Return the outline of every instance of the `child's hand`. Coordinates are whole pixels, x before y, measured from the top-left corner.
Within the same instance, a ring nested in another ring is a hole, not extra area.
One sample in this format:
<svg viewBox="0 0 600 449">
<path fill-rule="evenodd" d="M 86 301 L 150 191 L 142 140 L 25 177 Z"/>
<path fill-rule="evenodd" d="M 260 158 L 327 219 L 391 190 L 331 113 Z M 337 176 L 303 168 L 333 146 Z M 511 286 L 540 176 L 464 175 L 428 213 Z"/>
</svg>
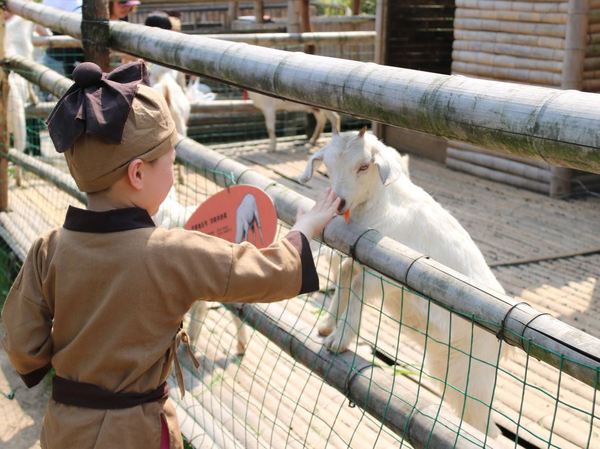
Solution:
<svg viewBox="0 0 600 449">
<path fill-rule="evenodd" d="M 316 235 L 320 234 L 324 228 L 334 216 L 338 214 L 338 209 L 340 200 L 330 186 L 317 201 L 310 211 L 304 212 L 299 211 L 297 216 L 295 225 L 293 226 L 292 230 L 300 231 L 310 240 Z"/>
</svg>

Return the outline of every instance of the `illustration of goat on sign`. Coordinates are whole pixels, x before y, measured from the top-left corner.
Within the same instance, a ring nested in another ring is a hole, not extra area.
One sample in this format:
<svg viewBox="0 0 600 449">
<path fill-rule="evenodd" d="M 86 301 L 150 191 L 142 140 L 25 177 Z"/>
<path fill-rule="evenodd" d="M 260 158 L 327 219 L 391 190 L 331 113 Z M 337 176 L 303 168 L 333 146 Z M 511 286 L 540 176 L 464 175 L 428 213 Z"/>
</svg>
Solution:
<svg viewBox="0 0 600 449">
<path fill-rule="evenodd" d="M 245 194 L 236 211 L 236 232 L 235 243 L 239 243 L 243 241 L 249 241 L 256 242 L 257 231 L 259 236 L 261 247 L 264 243 L 264 240 L 256 200 L 252 194 Z M 251 241 L 249 238 L 249 233 L 251 230 L 253 234 Z"/>
</svg>

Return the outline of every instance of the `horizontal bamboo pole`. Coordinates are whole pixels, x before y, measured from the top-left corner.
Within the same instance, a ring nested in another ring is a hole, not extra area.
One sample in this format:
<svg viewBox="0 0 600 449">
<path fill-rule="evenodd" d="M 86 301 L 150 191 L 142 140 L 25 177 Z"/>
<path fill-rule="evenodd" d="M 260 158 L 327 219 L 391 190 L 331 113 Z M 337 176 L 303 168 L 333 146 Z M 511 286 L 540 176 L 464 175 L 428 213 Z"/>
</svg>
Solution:
<svg viewBox="0 0 600 449">
<path fill-rule="evenodd" d="M 353 246 L 356 260 L 413 289 L 424 294 L 442 307 L 473 319 L 482 327 L 496 333 L 502 329 L 505 341 L 518 346 L 523 345 L 521 337 L 532 342 L 523 348 L 530 354 L 592 386 L 597 387 L 597 377 L 600 372 L 600 340 L 568 325 L 551 316 L 543 314 L 526 304 L 516 306 L 515 300 L 506 295 L 471 284 L 467 278 L 401 244 L 373 230 L 367 233 L 361 228 L 346 224 L 341 220 L 334 220 L 327 227 L 323 235 L 323 242 L 349 255 Z M 253 170 L 186 137 L 177 144 L 176 149 L 178 158 L 200 170 L 208 170 L 213 181 L 222 186 L 230 185 L 232 174 L 238 182 L 254 185 L 267 191 L 275 202 L 279 218 L 289 224 L 294 223 L 298 209 L 309 210 L 314 202 Z M 39 64 L 30 63 L 29 80 L 42 80 L 41 72 L 50 70 Z M 63 94 L 73 82 L 65 78 L 65 83 L 54 82 L 50 84 L 52 93 L 58 96 Z"/>
<path fill-rule="evenodd" d="M 452 53 L 452 61 L 471 63 L 500 67 L 529 70 L 536 70 L 560 74 L 562 71 L 562 61 L 551 61 L 520 57 L 516 57 L 499 54 L 492 54 L 479 51 L 479 52 L 455 50 Z"/>
<path fill-rule="evenodd" d="M 338 32 L 283 33 L 211 34 L 203 35 L 203 37 L 235 42 L 243 42 L 263 46 L 307 45 L 305 44 L 320 45 L 369 44 L 374 44 L 375 40 L 375 31 L 340 31 Z M 63 48 L 81 48 L 81 41 L 77 39 L 67 36 L 35 36 L 33 39 L 33 44 L 38 47 Z"/>
<path fill-rule="evenodd" d="M 565 24 L 567 20 L 566 13 L 537 12 L 514 11 L 497 9 L 493 10 L 457 8 L 455 14 L 455 18 L 474 19 L 480 19 L 502 21 L 512 21 L 548 24 Z"/>
<path fill-rule="evenodd" d="M 550 189 L 550 185 L 545 183 L 539 182 L 486 167 L 475 164 L 471 162 L 455 158 L 448 154 L 446 161 L 446 166 L 450 168 L 471 174 L 483 178 L 488 179 L 517 187 L 526 189 L 545 194 L 547 195 Z M 449 146 L 448 151 L 452 150 Z"/>
<path fill-rule="evenodd" d="M 36 158 L 20 152 L 14 149 L 9 149 L 8 159 L 14 163 L 37 175 L 39 177 L 51 183 L 60 189 L 64 191 L 84 204 L 88 202 L 85 194 L 78 189 L 75 182 L 71 176 L 52 166 L 43 162 Z"/>
<path fill-rule="evenodd" d="M 554 13 L 567 11 L 567 1 L 549 2 L 521 1 L 510 1 L 496 0 L 492 1 L 486 0 L 456 0 L 455 4 L 456 8 L 465 8 L 486 10 L 516 11 Z"/>
<path fill-rule="evenodd" d="M 487 31 L 515 33 L 547 36 L 554 37 L 564 37 L 566 30 L 565 25 L 555 24 L 524 23 L 516 21 L 508 21 L 477 19 L 463 18 L 457 17 L 454 21 L 454 25 L 455 29 Z"/>
<path fill-rule="evenodd" d="M 32 42 L 35 47 L 48 48 L 82 48 L 81 40 L 70 37 L 68 36 L 58 35 L 56 36 L 33 36 Z"/>
<path fill-rule="evenodd" d="M 455 28 L 454 33 L 455 40 L 490 42 L 500 43 L 504 44 L 523 45 L 534 47 L 540 47 L 556 49 L 560 50 L 564 49 L 564 39 L 559 37 L 553 37 L 514 33 L 507 33 L 483 31 L 462 30 Z"/>
<path fill-rule="evenodd" d="M 454 40 L 452 49 L 457 50 L 475 52 L 481 52 L 512 56 L 523 57 L 554 61 L 562 61 L 564 57 L 564 50 L 534 46 L 499 43 L 495 42 L 487 42 L 467 40 Z"/>
<path fill-rule="evenodd" d="M 551 176 L 550 171 L 542 169 L 525 164 L 510 160 L 485 154 L 472 152 L 463 150 L 455 146 L 449 146 L 447 149 L 447 156 L 457 160 L 477 165 L 500 172 L 503 172 L 529 180 L 549 184 Z M 545 191 L 548 191 L 550 185 L 547 185 Z"/>
<path fill-rule="evenodd" d="M 191 103 L 191 114 L 223 114 L 259 112 L 251 100 L 216 100 L 205 102 L 195 102 Z M 26 116 L 30 118 L 47 118 L 50 113 L 55 106 L 57 102 L 41 102 L 34 105 L 30 105 L 26 107 Z"/>
<path fill-rule="evenodd" d="M 532 159 L 525 159 L 510 155 L 502 155 L 481 147 L 464 142 L 463 141 L 449 140 L 448 142 L 449 146 L 476 153 L 488 154 L 488 155 L 496 157 L 504 157 L 525 164 L 540 168 L 545 170 L 549 170 L 550 166 L 546 162 Z"/>
<path fill-rule="evenodd" d="M 452 73 L 456 73 L 466 75 L 477 76 L 509 81 L 516 81 L 533 84 L 537 84 L 549 86 L 560 86 L 562 78 L 561 74 L 542 71 L 537 70 L 519 69 L 485 65 L 474 63 L 468 63 L 457 60 L 452 62 Z"/>
<path fill-rule="evenodd" d="M 529 157 L 543 158 L 556 164 L 600 173 L 600 145 L 595 138 L 596 130 L 600 128 L 600 113 L 595 95 L 580 92 L 564 91 L 422 72 L 367 63 L 295 53 L 211 39 L 121 22 L 111 22 L 111 45 L 115 48 L 144 58 L 261 92 L 323 108 L 341 111 L 380 122 L 472 142 L 501 151 Z M 23 0 L 6 0 L 10 10 L 31 19 L 37 18 L 47 27 L 59 20 L 58 25 L 72 30 L 71 22 L 78 23 L 78 16 L 61 13 Z"/>
</svg>

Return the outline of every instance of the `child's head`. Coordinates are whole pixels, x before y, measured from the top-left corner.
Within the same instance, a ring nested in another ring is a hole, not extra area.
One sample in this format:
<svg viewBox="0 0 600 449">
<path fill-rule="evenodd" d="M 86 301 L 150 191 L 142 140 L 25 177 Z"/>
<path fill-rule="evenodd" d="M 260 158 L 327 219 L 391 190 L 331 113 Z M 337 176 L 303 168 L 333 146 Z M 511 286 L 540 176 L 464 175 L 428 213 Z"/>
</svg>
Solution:
<svg viewBox="0 0 600 449">
<path fill-rule="evenodd" d="M 74 72 L 75 83 L 61 99 L 48 119 L 49 132 L 58 152 L 64 152 L 70 171 L 80 190 L 93 195 L 108 195 L 114 202 L 143 207 L 152 215 L 166 196 L 173 182 L 172 167 L 177 134 L 165 100 L 158 92 L 144 84 L 147 70 L 141 61 L 121 66 L 106 76 L 94 63 L 82 63 Z"/>
</svg>

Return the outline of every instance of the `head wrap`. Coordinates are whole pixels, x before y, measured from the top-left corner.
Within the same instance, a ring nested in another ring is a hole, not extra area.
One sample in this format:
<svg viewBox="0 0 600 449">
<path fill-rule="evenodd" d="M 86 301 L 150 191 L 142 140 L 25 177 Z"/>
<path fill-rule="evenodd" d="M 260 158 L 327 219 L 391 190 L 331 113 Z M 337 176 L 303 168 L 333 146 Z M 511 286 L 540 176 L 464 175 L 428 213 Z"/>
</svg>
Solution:
<svg viewBox="0 0 600 449">
<path fill-rule="evenodd" d="M 91 193 L 108 188 L 126 172 L 129 162 L 137 157 L 149 162 L 161 156 L 174 147 L 178 140 L 176 130 L 167 105 L 161 94 L 146 85 L 147 71 L 142 61 L 122 65 L 108 74 L 102 73 L 98 65 L 88 62 L 80 64 L 73 73 L 75 83 L 58 102 L 47 121 L 50 136 L 58 152 L 64 152 L 70 171 L 81 191 Z"/>
<path fill-rule="evenodd" d="M 146 67 L 143 62 L 133 62 L 119 67 L 108 74 L 102 72 L 99 66 L 91 62 L 84 62 L 77 66 L 73 72 L 74 83 L 59 101 L 47 120 L 48 130 L 57 152 L 62 153 L 72 147 L 75 141 L 84 133 L 106 139 L 109 143 L 121 143 L 124 125 L 130 110 L 134 95 L 140 83 L 148 84 L 148 77 Z"/>
</svg>

